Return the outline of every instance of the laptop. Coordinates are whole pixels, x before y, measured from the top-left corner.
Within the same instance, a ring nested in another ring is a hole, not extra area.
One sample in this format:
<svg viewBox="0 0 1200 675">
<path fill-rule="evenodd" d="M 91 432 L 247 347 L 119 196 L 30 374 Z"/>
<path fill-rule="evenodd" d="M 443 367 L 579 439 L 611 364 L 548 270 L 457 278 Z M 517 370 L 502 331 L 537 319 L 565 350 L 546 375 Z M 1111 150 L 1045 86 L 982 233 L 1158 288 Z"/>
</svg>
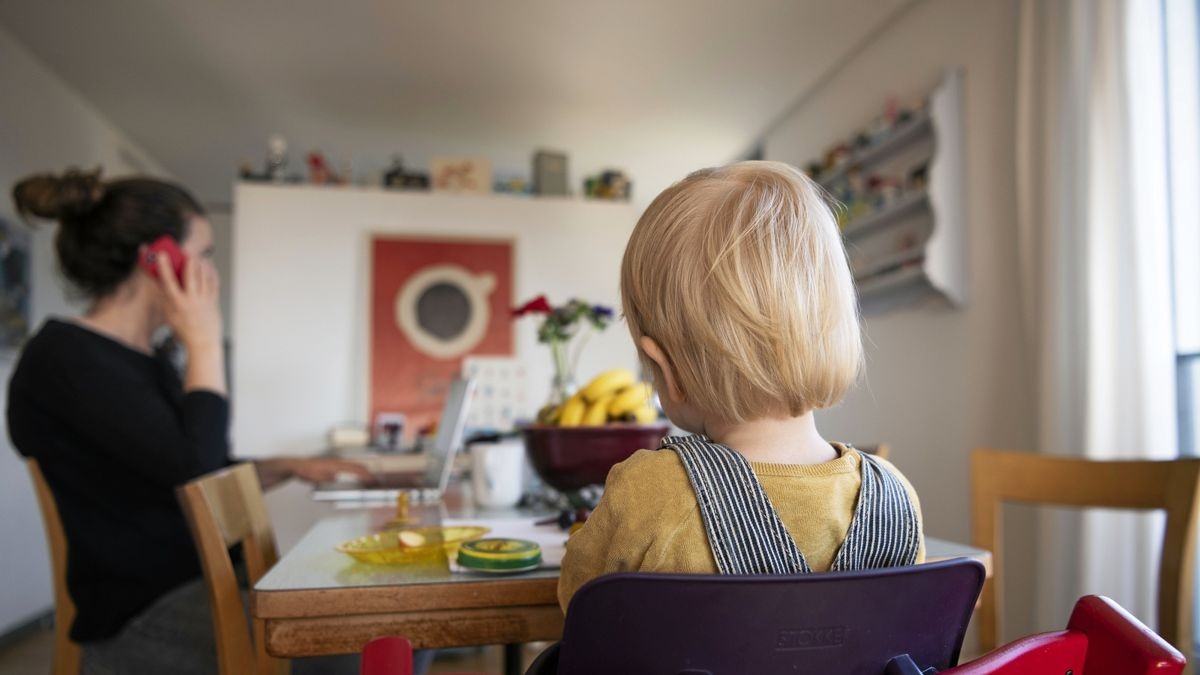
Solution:
<svg viewBox="0 0 1200 675">
<path fill-rule="evenodd" d="M 450 481 L 456 455 L 462 445 L 468 410 L 475 386 L 474 379 L 456 379 L 451 384 L 439 423 L 437 435 L 429 451 L 425 470 L 421 472 L 388 473 L 376 474 L 377 481 L 367 486 L 353 478 L 316 484 L 312 499 L 319 501 L 393 500 L 402 493 L 408 493 L 412 501 L 440 501 Z"/>
</svg>

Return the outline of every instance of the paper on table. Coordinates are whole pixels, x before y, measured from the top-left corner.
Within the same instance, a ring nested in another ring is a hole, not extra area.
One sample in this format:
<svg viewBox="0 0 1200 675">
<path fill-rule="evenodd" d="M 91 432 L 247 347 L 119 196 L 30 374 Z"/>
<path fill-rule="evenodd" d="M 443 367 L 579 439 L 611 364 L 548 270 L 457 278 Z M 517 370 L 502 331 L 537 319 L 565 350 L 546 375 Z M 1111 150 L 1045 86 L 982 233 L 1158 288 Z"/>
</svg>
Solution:
<svg viewBox="0 0 1200 675">
<path fill-rule="evenodd" d="M 507 518 L 476 518 L 474 519 L 443 519 L 443 526 L 479 526 L 489 528 L 489 532 L 485 537 L 492 538 L 496 537 L 527 540 L 535 542 L 541 547 L 543 560 L 540 568 L 560 568 L 568 534 L 555 524 L 545 525 L 535 525 L 538 519 L 528 518 L 523 519 Z"/>
</svg>

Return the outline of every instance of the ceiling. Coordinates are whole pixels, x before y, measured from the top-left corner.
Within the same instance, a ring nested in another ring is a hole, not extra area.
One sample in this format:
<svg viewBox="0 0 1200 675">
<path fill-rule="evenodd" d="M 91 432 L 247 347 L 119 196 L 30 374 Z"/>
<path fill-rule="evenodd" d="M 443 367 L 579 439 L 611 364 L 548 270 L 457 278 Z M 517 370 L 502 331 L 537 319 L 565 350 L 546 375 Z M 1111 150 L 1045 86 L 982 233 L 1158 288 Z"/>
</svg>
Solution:
<svg viewBox="0 0 1200 675">
<path fill-rule="evenodd" d="M 291 169 L 301 170 L 300 154 L 318 148 L 339 164 L 350 160 L 357 174 L 377 173 L 399 152 L 411 166 L 425 167 L 433 154 L 489 156 L 498 174 L 527 174 L 532 153 L 537 147 L 568 151 L 575 185 L 584 173 L 612 166 L 630 172 L 641 200 L 693 168 L 733 159 L 844 57 L 911 0 L 611 0 L 604 2 L 553 0 L 419 0 L 386 2 L 361 0 L 213 0 L 195 3 L 148 0 L 0 0 L 0 24 L 171 172 L 211 202 L 226 202 L 236 165 L 243 158 L 261 162 L 268 134 L 280 132 L 291 142 Z"/>
</svg>

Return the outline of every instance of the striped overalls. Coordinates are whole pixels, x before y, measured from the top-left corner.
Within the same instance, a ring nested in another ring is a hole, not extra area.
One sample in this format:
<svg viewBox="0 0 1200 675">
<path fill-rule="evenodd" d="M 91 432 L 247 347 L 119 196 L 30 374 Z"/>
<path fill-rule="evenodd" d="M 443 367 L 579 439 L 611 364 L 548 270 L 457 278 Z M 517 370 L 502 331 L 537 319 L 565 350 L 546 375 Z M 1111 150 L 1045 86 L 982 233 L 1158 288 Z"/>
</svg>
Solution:
<svg viewBox="0 0 1200 675">
<path fill-rule="evenodd" d="M 683 464 L 696 495 L 714 559 L 720 574 L 790 574 L 811 572 L 806 560 L 770 502 L 749 463 L 742 455 L 703 436 L 666 437 L 661 448 L 676 451 Z M 920 536 L 916 511 L 903 484 L 874 457 L 861 452 L 861 486 L 847 535 L 833 561 L 831 572 L 915 564 L 919 549 Z"/>
</svg>

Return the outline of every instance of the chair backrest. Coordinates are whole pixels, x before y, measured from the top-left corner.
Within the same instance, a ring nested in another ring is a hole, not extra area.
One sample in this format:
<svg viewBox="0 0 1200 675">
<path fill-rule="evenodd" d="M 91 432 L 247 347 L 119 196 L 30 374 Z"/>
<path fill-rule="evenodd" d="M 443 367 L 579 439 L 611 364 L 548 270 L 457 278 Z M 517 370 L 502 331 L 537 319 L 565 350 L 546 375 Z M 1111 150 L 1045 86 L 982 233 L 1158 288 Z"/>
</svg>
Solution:
<svg viewBox="0 0 1200 675">
<path fill-rule="evenodd" d="M 221 675 L 252 673 L 263 675 L 287 672 L 289 662 L 269 657 L 262 647 L 262 623 L 255 620 L 253 642 L 229 549 L 234 544 L 241 543 L 248 580 L 253 586 L 278 559 L 276 545 L 256 472 L 252 464 L 246 463 L 214 472 L 179 487 L 177 493 L 197 547 L 210 598 Z"/>
<path fill-rule="evenodd" d="M 1167 518 L 1158 583 L 1158 632 L 1179 648 L 1192 643 L 1192 606 L 1200 480 L 1200 460 L 1144 461 L 1102 461 L 980 448 L 972 454 L 971 469 L 972 499 L 972 544 L 993 552 L 993 577 L 985 584 L 980 602 L 979 629 L 981 651 L 993 649 L 997 643 L 997 629 L 1002 617 L 1003 562 L 1000 508 L 1005 501 L 1076 507 L 1165 510 Z"/>
<path fill-rule="evenodd" d="M 1039 634 L 1017 640 L 959 667 L 944 671 L 942 675 L 1023 675 L 1029 673 L 1082 673 L 1088 675 L 1179 675 L 1187 663 L 1181 653 L 1114 602 L 1101 596 L 1085 596 L 1076 603 L 1066 631 Z"/>
<path fill-rule="evenodd" d="M 618 574 L 600 577 L 584 585 L 573 598 L 567 612 L 557 667 L 558 675 L 581 675 L 643 672 L 664 675 L 712 673 L 880 673 L 891 658 L 907 652 L 921 667 L 948 668 L 957 662 L 963 636 L 986 572 L 979 562 L 961 559 L 916 566 L 865 571 L 777 576 Z"/>
<path fill-rule="evenodd" d="M 55 647 L 53 659 L 53 674 L 58 675 L 78 675 L 80 668 L 80 648 L 68 637 L 75 615 L 75 607 L 68 591 L 66 582 L 67 546 L 65 535 L 55 500 L 36 460 L 31 459 L 26 462 L 36 494 L 42 516 L 52 564 L 55 599 Z"/>
<path fill-rule="evenodd" d="M 887 460 L 890 460 L 890 445 L 885 443 L 879 443 L 881 444 L 869 445 L 855 445 L 854 447 L 862 452 Z"/>
</svg>

